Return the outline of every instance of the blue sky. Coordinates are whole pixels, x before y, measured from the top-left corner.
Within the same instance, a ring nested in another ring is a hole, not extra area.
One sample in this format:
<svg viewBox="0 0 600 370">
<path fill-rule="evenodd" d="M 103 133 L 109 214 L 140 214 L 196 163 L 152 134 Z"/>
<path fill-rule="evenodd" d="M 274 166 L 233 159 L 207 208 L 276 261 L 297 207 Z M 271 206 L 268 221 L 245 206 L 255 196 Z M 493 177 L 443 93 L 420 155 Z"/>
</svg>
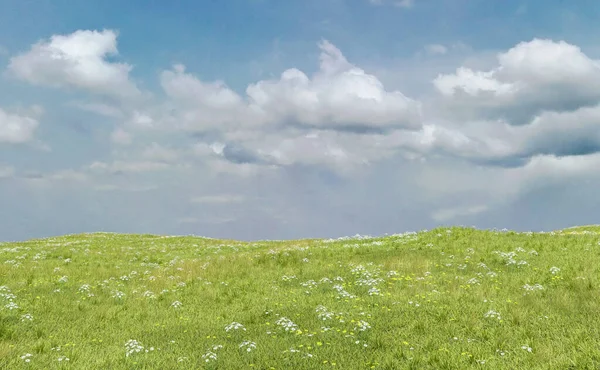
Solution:
<svg viewBox="0 0 600 370">
<path fill-rule="evenodd" d="M 600 157 L 600 26 L 600 10 L 593 1 L 341 0 L 276 1 L 272 0 L 188 1 L 0 1 L 0 241 L 91 231 L 142 232 L 165 234 L 189 234 L 244 239 L 268 239 L 392 233 L 452 224 L 531 230 L 545 230 L 597 222 Z"/>
</svg>

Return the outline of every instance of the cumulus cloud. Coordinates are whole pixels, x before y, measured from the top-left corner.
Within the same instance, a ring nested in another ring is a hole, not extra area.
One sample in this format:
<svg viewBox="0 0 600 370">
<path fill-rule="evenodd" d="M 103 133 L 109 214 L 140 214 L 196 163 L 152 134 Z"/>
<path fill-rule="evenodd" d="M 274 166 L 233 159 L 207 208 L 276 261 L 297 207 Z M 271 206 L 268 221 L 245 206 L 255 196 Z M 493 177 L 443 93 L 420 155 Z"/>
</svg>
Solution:
<svg viewBox="0 0 600 370">
<path fill-rule="evenodd" d="M 11 114 L 0 108 L 0 143 L 18 144 L 28 142 L 33 139 L 35 130 L 36 130 L 39 124 L 38 120 L 31 116 L 16 114 Z"/>
<path fill-rule="evenodd" d="M 177 65 L 171 70 L 162 72 L 161 84 L 170 100 L 170 106 L 176 113 L 166 121 L 182 128 L 197 131 L 245 129 L 254 126 L 298 126 L 336 130 L 355 130 L 393 128 L 418 129 L 421 125 L 420 104 L 398 91 L 387 91 L 379 79 L 348 62 L 340 50 L 328 41 L 323 41 L 318 45 L 321 51 L 319 71 L 311 78 L 300 70 L 293 68 L 284 71 L 279 79 L 261 81 L 247 86 L 245 98 L 235 92 L 220 81 L 207 83 L 186 72 L 183 66 Z"/>
<path fill-rule="evenodd" d="M 583 107 L 592 106 L 600 102 L 600 91 L 597 87 L 600 83 L 600 63 L 584 54 L 579 47 L 563 41 L 558 42 L 544 39 L 534 39 L 528 42 L 521 42 L 506 52 L 497 55 L 498 66 L 490 71 L 477 71 L 461 66 L 454 74 L 440 75 L 434 80 L 434 85 L 443 96 L 442 102 L 447 111 L 462 119 L 501 119 L 512 125 L 523 125 L 528 123 L 536 116 L 545 111 L 573 111 Z"/>
<path fill-rule="evenodd" d="M 323 41 L 318 45 L 321 51 L 319 71 L 311 78 L 297 69 L 289 69 L 282 73 L 280 79 L 263 81 L 250 85 L 246 91 L 253 104 L 266 114 L 268 120 L 276 122 L 292 122 L 319 128 L 338 129 L 357 127 L 398 127 L 412 129 L 418 129 L 421 125 L 419 103 L 407 97 L 399 91 L 387 91 L 377 77 L 369 74 L 347 61 L 341 51 L 328 41 Z"/>
<path fill-rule="evenodd" d="M 132 68 L 129 64 L 110 62 L 107 58 L 118 54 L 117 45 L 117 32 L 110 30 L 97 31 L 81 30 L 67 35 L 54 35 L 48 40 L 42 40 L 32 46 L 29 51 L 11 58 L 8 69 L 16 76 L 32 84 L 61 88 L 73 88 L 82 89 L 93 93 L 120 98 L 130 98 L 136 96 L 141 93 L 129 77 L 129 73 Z"/>
</svg>

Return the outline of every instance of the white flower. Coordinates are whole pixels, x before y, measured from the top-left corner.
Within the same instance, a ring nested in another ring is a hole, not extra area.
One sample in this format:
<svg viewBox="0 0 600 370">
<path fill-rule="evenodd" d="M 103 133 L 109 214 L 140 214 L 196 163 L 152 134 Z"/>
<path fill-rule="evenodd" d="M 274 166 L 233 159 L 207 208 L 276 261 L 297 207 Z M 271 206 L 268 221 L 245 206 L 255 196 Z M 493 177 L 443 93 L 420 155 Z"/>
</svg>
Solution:
<svg viewBox="0 0 600 370">
<path fill-rule="evenodd" d="M 180 308 L 182 305 L 183 304 L 179 301 L 174 301 L 171 305 L 171 307 L 176 308 Z"/>
<path fill-rule="evenodd" d="M 484 316 L 484 317 L 489 318 L 495 318 L 499 320 L 501 320 L 501 317 L 499 313 L 495 311 L 491 310 L 489 310 Z"/>
<path fill-rule="evenodd" d="M 246 328 L 241 324 L 237 322 L 232 322 L 232 323 L 226 326 L 225 328 L 226 332 L 228 332 L 232 330 L 238 330 L 240 329 L 246 331 Z"/>
<path fill-rule="evenodd" d="M 24 355 L 23 354 L 20 358 L 25 361 L 24 362 L 28 363 L 30 362 L 32 357 L 33 357 L 33 355 L 29 353 L 28 353 Z"/>
<path fill-rule="evenodd" d="M 521 347 L 524 351 L 525 350 L 530 353 L 532 352 L 532 348 L 526 345 L 524 345 Z"/>
<path fill-rule="evenodd" d="M 255 342 L 247 341 L 243 341 L 239 346 L 239 348 L 245 348 L 246 352 L 250 352 L 254 349 L 256 349 L 256 344 Z"/>
<path fill-rule="evenodd" d="M 21 318 L 21 322 L 29 321 L 33 321 L 33 315 L 27 313 L 27 314 L 22 315 Z"/>
<path fill-rule="evenodd" d="M 317 315 L 318 313 L 318 318 L 324 321 L 328 319 L 332 319 L 334 317 L 334 313 L 327 310 L 327 308 L 321 305 L 316 308 Z"/>
<path fill-rule="evenodd" d="M 361 320 L 357 322 L 358 327 L 355 327 L 355 330 L 361 331 L 365 331 L 371 328 L 371 326 L 368 322 Z"/>
<path fill-rule="evenodd" d="M 285 317 L 281 317 L 281 318 L 277 320 L 276 325 L 277 325 L 281 327 L 287 332 L 294 332 L 298 330 L 298 326 L 293 322 L 289 319 Z"/>
<path fill-rule="evenodd" d="M 381 295 L 381 293 L 379 289 L 375 287 L 373 287 L 369 289 L 368 294 L 371 296 L 377 295 Z"/>
<path fill-rule="evenodd" d="M 9 303 L 5 305 L 5 309 L 6 308 L 10 310 L 14 310 L 19 309 L 19 306 L 15 303 L 11 301 Z"/>
<path fill-rule="evenodd" d="M 217 359 L 217 354 L 213 352 L 209 351 L 203 355 L 202 356 L 203 359 L 205 359 L 205 362 L 216 361 Z"/>
<path fill-rule="evenodd" d="M 131 339 L 132 340 L 128 340 L 125 344 L 126 350 L 126 355 L 128 358 L 131 354 L 136 353 L 143 352 L 144 348 L 138 341 Z"/>
<path fill-rule="evenodd" d="M 550 270 L 551 274 L 555 275 L 562 270 L 559 269 L 561 268 L 559 268 L 555 266 L 551 267 Z"/>
<path fill-rule="evenodd" d="M 117 299 L 121 299 L 125 297 L 125 293 L 124 293 L 120 291 L 114 291 L 112 297 Z"/>
</svg>

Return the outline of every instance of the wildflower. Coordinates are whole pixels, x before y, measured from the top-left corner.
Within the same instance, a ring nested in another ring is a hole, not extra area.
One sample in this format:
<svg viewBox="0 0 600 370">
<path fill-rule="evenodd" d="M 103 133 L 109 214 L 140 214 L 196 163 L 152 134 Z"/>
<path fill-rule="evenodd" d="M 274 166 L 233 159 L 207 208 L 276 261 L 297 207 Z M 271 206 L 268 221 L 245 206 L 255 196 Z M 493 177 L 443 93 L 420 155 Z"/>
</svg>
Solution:
<svg viewBox="0 0 600 370">
<path fill-rule="evenodd" d="M 225 328 L 226 332 L 228 332 L 232 330 L 238 330 L 240 329 L 246 331 L 246 328 L 241 324 L 236 322 L 232 322 L 232 323 L 226 326 Z"/>
<path fill-rule="evenodd" d="M 28 363 L 30 362 L 32 357 L 33 357 L 33 355 L 29 353 L 25 353 L 27 354 L 21 356 L 20 358 L 25 362 Z"/>
<path fill-rule="evenodd" d="M 551 274 L 556 275 L 559 271 L 560 273 L 560 268 L 554 266 L 550 268 L 550 270 Z"/>
<path fill-rule="evenodd" d="M 10 310 L 14 310 L 19 309 L 19 306 L 15 303 L 11 301 L 9 303 L 5 305 L 5 309 L 6 308 Z"/>
<path fill-rule="evenodd" d="M 171 307 L 176 308 L 180 308 L 182 305 L 183 304 L 179 301 L 174 301 L 171 305 Z"/>
<path fill-rule="evenodd" d="M 69 282 L 68 281 L 68 276 L 61 276 L 63 277 L 59 278 L 58 282 L 63 283 Z"/>
<path fill-rule="evenodd" d="M 521 347 L 524 351 L 525 350 L 530 353 L 532 352 L 532 348 L 526 345 L 524 345 Z"/>
<path fill-rule="evenodd" d="M 61 356 L 57 358 L 58 362 L 63 362 L 63 361 L 67 362 L 71 360 L 67 357 L 65 356 Z"/>
<path fill-rule="evenodd" d="M 120 291 L 114 291 L 112 297 L 117 299 L 121 299 L 125 297 L 125 293 L 124 293 Z"/>
<path fill-rule="evenodd" d="M 217 354 L 213 352 L 209 351 L 203 355 L 202 356 L 202 357 L 207 363 L 211 361 L 216 361 L 217 359 Z"/>
<path fill-rule="evenodd" d="M 151 291 L 146 291 L 142 294 L 144 298 L 145 297 L 146 297 L 151 299 L 156 298 L 155 294 Z"/>
<path fill-rule="evenodd" d="M 246 352 L 250 352 L 254 349 L 256 349 L 256 343 L 249 341 L 243 341 L 239 346 L 239 348 L 245 348 Z"/>
<path fill-rule="evenodd" d="M 21 322 L 29 321 L 33 321 L 33 315 L 27 313 L 27 314 L 22 315 L 21 318 Z"/>
<path fill-rule="evenodd" d="M 381 294 L 380 290 L 376 287 L 373 287 L 369 289 L 368 294 L 371 296 L 377 295 L 381 295 Z"/>
<path fill-rule="evenodd" d="M 316 308 L 317 315 L 318 313 L 318 318 L 324 321 L 328 319 L 332 319 L 334 315 L 334 313 L 327 310 L 327 308 L 321 305 Z"/>
<path fill-rule="evenodd" d="M 138 353 L 143 351 L 145 349 L 144 348 L 138 341 L 131 339 L 125 343 L 126 351 L 126 357 L 128 357 L 134 353 Z"/>
<path fill-rule="evenodd" d="M 287 332 L 293 332 L 297 330 L 298 330 L 298 326 L 292 321 L 289 319 L 285 317 L 281 317 L 281 318 L 277 320 L 276 325 L 280 326 L 281 327 Z"/>
<path fill-rule="evenodd" d="M 499 320 L 501 320 L 501 317 L 499 313 L 495 311 L 491 310 L 489 310 L 484 316 L 484 317 L 489 318 L 495 318 Z"/>
<path fill-rule="evenodd" d="M 371 328 L 371 326 L 368 322 L 361 320 L 357 322 L 358 327 L 355 327 L 355 330 L 361 331 L 365 331 Z"/>
</svg>

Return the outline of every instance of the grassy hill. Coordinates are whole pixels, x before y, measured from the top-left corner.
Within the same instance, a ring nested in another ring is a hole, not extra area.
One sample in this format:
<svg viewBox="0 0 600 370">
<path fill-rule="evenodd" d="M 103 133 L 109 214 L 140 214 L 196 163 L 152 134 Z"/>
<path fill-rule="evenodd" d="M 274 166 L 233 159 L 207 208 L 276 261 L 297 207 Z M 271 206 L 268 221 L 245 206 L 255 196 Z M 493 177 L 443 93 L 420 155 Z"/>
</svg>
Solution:
<svg viewBox="0 0 600 370">
<path fill-rule="evenodd" d="M 95 233 L 0 244 L 0 369 L 200 369 L 583 369 L 600 368 L 600 226 L 588 226 L 547 233 L 522 233 L 455 228 L 447 228 L 375 238 L 356 237 L 331 240 L 262 241 L 249 243 L 192 237 L 173 237 Z"/>
</svg>

